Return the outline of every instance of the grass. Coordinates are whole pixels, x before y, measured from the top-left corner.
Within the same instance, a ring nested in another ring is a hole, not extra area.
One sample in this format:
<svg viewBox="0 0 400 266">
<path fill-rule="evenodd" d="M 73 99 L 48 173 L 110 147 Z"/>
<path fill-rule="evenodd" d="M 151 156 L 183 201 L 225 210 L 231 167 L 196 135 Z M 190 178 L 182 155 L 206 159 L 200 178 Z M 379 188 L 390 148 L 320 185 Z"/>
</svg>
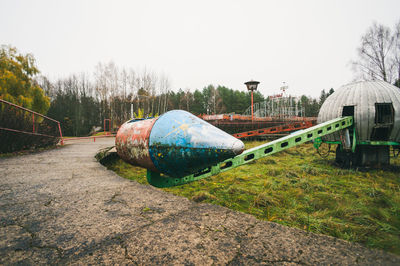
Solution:
<svg viewBox="0 0 400 266">
<path fill-rule="evenodd" d="M 258 218 L 317 233 L 324 234 L 359 243 L 371 248 L 377 248 L 400 255 L 400 158 L 391 159 L 391 166 L 384 169 L 375 169 L 363 170 L 338 168 L 334 162 L 334 154 L 329 155 L 327 159 L 320 158 L 311 144 L 305 144 L 256 161 L 224 173 L 181 186 L 163 189 L 171 193 L 189 198 L 195 201 L 216 204 L 235 210 L 251 214 Z M 146 170 L 126 163 L 117 158 L 109 161 L 107 167 L 124 177 L 146 184 Z M 246 148 L 250 148 L 261 144 L 261 142 L 246 142 Z"/>
<path fill-rule="evenodd" d="M 108 132 L 100 131 L 102 132 L 97 132 L 91 135 L 92 136 L 101 136 L 111 134 L 113 133 L 111 133 L 107 131 Z"/>
</svg>

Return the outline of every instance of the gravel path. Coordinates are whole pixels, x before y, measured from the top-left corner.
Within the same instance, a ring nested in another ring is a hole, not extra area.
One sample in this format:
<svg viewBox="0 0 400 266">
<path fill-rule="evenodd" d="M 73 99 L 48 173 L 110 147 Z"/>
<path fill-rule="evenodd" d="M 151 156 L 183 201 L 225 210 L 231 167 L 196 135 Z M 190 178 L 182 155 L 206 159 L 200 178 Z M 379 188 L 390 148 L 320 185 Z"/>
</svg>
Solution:
<svg viewBox="0 0 400 266">
<path fill-rule="evenodd" d="M 400 257 L 380 251 L 368 249 L 336 238 L 314 234 L 273 223 L 257 220 L 252 216 L 209 204 L 200 204 L 162 191 L 158 189 L 121 178 L 95 161 L 94 156 L 99 149 L 113 145 L 113 139 L 97 139 L 95 143 L 87 141 L 82 141 L 57 149 L 29 155 L 0 159 L 0 264 L 138 264 L 142 265 L 155 264 L 273 264 L 286 265 L 305 264 L 309 265 L 322 264 L 371 264 L 400 265 Z"/>
</svg>

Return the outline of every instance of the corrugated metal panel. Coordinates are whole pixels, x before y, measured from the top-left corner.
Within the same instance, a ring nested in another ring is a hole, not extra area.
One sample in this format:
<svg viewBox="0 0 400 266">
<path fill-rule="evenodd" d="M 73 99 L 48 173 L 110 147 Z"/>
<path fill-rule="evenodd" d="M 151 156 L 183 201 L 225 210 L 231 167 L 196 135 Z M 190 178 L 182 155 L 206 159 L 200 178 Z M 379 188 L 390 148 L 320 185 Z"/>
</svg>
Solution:
<svg viewBox="0 0 400 266">
<path fill-rule="evenodd" d="M 377 98 L 373 96 L 374 92 L 370 90 L 369 84 L 364 84 L 360 82 L 355 85 L 359 93 L 353 100 L 358 101 L 358 105 L 355 111 L 355 115 L 357 115 L 358 119 L 358 123 L 356 127 L 357 136 L 361 139 L 367 140 L 371 133 L 371 130 L 369 126 L 371 121 L 371 117 L 370 114 L 375 112 L 369 110 L 374 109 L 371 103 L 370 99 Z"/>
<path fill-rule="evenodd" d="M 390 86 L 389 88 L 396 100 L 394 101 L 392 101 L 393 107 L 395 111 L 394 123 L 394 127 L 393 129 L 391 138 L 399 140 L 400 138 L 400 95 L 399 90 L 398 88 L 394 86 Z"/>
<path fill-rule="evenodd" d="M 386 82 L 380 81 L 365 81 L 345 85 L 340 88 L 330 96 L 327 99 L 321 108 L 318 118 L 318 124 L 341 116 L 342 114 L 343 106 L 355 105 L 354 121 L 356 128 L 358 139 L 362 141 L 370 140 L 373 129 L 375 125 L 375 103 L 392 103 L 394 111 L 394 121 L 393 128 L 389 137 L 388 141 L 400 141 L 400 89 Z M 336 141 L 340 140 L 339 135 L 336 133 L 325 137 L 326 140 Z"/>
</svg>

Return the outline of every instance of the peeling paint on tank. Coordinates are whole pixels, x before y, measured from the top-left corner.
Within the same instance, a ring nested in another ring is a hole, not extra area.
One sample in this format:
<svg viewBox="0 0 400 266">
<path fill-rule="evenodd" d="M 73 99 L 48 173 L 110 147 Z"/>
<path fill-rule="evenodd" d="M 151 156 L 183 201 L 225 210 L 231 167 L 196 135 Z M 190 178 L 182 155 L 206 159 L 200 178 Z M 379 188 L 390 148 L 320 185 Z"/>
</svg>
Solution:
<svg viewBox="0 0 400 266">
<path fill-rule="evenodd" d="M 132 164 L 139 165 L 148 169 L 166 174 L 173 177 L 181 177 L 198 172 L 200 170 L 232 157 L 240 153 L 244 150 L 244 144 L 239 140 L 199 118 L 185 111 L 179 110 L 174 110 L 166 113 L 156 119 L 151 119 L 139 121 L 130 121 L 122 125 L 116 136 L 116 145 L 117 151 L 121 158 Z"/>
<path fill-rule="evenodd" d="M 135 121 L 128 121 L 122 125 L 117 133 L 116 140 L 116 147 L 118 155 L 124 160 L 132 164 L 138 165 L 158 172 L 151 160 L 149 153 L 149 148 L 148 141 L 151 130 L 154 124 L 157 119 L 156 118 L 150 119 Z"/>
</svg>

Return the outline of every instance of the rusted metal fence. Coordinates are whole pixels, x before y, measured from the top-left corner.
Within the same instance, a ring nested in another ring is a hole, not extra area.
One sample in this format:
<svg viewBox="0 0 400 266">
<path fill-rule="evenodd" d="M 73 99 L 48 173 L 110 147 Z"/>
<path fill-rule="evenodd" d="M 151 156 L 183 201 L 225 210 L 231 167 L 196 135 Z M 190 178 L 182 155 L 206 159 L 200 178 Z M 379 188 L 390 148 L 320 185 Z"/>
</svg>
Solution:
<svg viewBox="0 0 400 266">
<path fill-rule="evenodd" d="M 103 122 L 103 135 L 98 135 L 82 137 L 72 137 L 64 138 L 63 141 L 66 142 L 78 140 L 93 140 L 93 142 L 100 138 L 115 137 L 117 132 L 112 131 L 112 123 L 111 119 L 104 119 Z M 107 126 L 108 123 L 108 130 L 106 130 Z"/>
<path fill-rule="evenodd" d="M 267 128 L 260 129 L 244 132 L 232 134 L 234 137 L 239 138 L 246 138 L 250 137 L 267 135 L 272 134 L 273 134 L 296 131 L 301 129 L 305 129 L 310 127 L 314 124 L 310 121 L 302 121 L 304 122 L 300 122 L 294 123 L 281 125 Z"/>
<path fill-rule="evenodd" d="M 26 149 L 33 147 L 39 147 L 53 145 L 59 142 L 63 145 L 63 140 L 60 122 L 41 114 L 31 110 L 4 100 L 0 98 L 0 152 L 11 152 Z"/>
<path fill-rule="evenodd" d="M 115 137 L 116 135 L 114 131 L 114 133 L 108 132 L 106 132 L 105 135 L 90 136 L 84 137 L 72 137 L 64 138 L 63 141 L 66 142 L 78 140 L 93 140 L 93 142 L 96 142 L 96 139 L 103 138 L 111 137 Z"/>
</svg>

